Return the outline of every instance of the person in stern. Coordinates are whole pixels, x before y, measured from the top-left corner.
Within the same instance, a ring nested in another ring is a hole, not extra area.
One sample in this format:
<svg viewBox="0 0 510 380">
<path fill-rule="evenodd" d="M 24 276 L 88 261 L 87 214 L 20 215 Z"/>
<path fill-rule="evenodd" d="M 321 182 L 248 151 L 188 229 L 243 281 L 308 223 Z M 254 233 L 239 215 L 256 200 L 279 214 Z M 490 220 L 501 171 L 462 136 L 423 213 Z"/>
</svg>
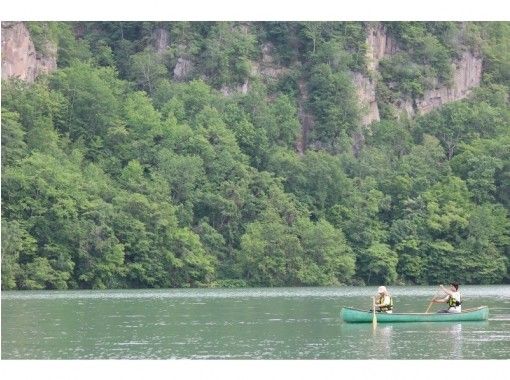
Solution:
<svg viewBox="0 0 510 380">
<path fill-rule="evenodd" d="M 442 303 L 446 302 L 449 308 L 438 311 L 438 313 L 461 313 L 461 297 L 459 289 L 459 284 L 456 282 L 452 282 L 450 285 L 450 289 L 445 288 L 443 285 L 440 285 L 441 290 L 447 295 L 441 298 L 436 298 L 431 302 L 438 303 Z"/>
<path fill-rule="evenodd" d="M 387 290 L 385 286 L 380 286 L 378 289 L 378 295 L 374 298 L 376 299 L 375 304 L 376 310 L 377 312 L 392 313 L 393 307 L 393 300 L 391 296 Z"/>
</svg>

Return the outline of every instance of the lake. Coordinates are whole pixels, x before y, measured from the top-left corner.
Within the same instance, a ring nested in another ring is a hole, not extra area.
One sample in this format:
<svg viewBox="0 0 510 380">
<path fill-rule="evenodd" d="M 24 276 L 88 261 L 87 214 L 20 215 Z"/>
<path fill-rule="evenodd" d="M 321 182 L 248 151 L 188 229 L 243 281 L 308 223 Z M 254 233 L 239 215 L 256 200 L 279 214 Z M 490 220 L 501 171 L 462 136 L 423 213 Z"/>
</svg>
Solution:
<svg viewBox="0 0 510 380">
<path fill-rule="evenodd" d="M 464 309 L 487 304 L 490 309 L 489 320 L 483 322 L 378 324 L 374 332 L 370 324 L 345 324 L 339 316 L 342 305 L 367 309 L 371 307 L 371 297 L 378 287 L 225 289 L 106 290 L 102 291 L 3 291 L 1 301 L 2 359 L 292 359 L 510 359 L 510 285 L 500 286 L 461 286 Z M 424 312 L 437 287 L 388 287 L 393 296 L 396 312 Z M 431 310 L 437 310 L 444 305 L 433 305 Z"/>
</svg>

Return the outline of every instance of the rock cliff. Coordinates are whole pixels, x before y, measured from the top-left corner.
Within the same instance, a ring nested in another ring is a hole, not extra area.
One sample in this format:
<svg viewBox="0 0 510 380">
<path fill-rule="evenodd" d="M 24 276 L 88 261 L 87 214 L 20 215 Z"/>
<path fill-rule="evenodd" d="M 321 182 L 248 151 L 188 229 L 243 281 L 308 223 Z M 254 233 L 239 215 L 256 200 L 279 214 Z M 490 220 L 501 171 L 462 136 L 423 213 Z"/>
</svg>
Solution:
<svg viewBox="0 0 510 380">
<path fill-rule="evenodd" d="M 370 124 L 375 121 L 379 121 L 380 119 L 379 110 L 376 95 L 376 89 L 374 81 L 368 77 L 360 73 L 353 73 L 353 82 L 356 88 L 357 92 L 358 99 L 361 106 L 362 112 L 362 124 L 366 126 Z"/>
<path fill-rule="evenodd" d="M 2 22 L 2 79 L 17 77 L 28 82 L 33 82 L 38 75 L 56 70 L 57 65 L 57 49 L 54 43 L 47 42 L 43 53 L 36 50 L 28 29 L 23 22 Z M 447 103 L 462 99 L 468 96 L 473 88 L 480 84 L 482 72 L 482 58 L 474 52 L 465 51 L 457 61 L 453 63 L 453 78 L 450 86 L 439 86 L 424 93 L 423 97 L 414 99 L 408 98 L 399 99 L 392 105 L 400 113 L 404 112 L 410 116 L 425 114 Z M 362 125 L 368 125 L 380 119 L 379 105 L 376 93 L 377 81 L 380 76 L 378 70 L 380 60 L 399 51 L 399 44 L 387 32 L 382 24 L 374 23 L 367 26 L 366 30 L 367 62 L 368 74 L 360 73 L 352 73 L 353 82 L 356 87 L 360 105 L 363 110 Z M 274 81 L 288 73 L 290 68 L 279 65 L 274 58 L 274 46 L 267 42 L 262 45 L 260 58 L 252 63 L 252 76 L 258 76 L 270 81 Z M 182 47 L 173 70 L 173 79 L 179 81 L 187 80 L 193 70 L 193 62 Z M 155 30 L 152 41 L 154 49 L 160 54 L 164 53 L 171 43 L 168 31 L 162 28 Z M 313 123 L 307 113 L 305 117 L 303 100 L 305 96 L 300 85 L 300 113 L 304 131 L 308 130 Z M 250 87 L 249 77 L 244 83 L 232 88 L 224 86 L 221 90 L 227 96 L 236 92 L 246 94 Z"/>
<path fill-rule="evenodd" d="M 163 54 L 168 48 L 170 44 L 168 43 L 170 42 L 169 33 L 166 29 L 162 28 L 157 28 L 153 33 L 152 37 L 153 39 L 153 44 L 155 51 L 159 54 Z"/>
<path fill-rule="evenodd" d="M 188 78 L 190 73 L 192 70 L 192 64 L 191 60 L 181 57 L 179 57 L 173 70 L 173 76 L 174 80 L 178 81 L 182 81 Z"/>
<path fill-rule="evenodd" d="M 261 59 L 257 62 L 252 62 L 252 74 L 257 74 L 270 79 L 275 79 L 289 72 L 289 68 L 284 67 L 277 64 L 274 58 L 274 46 L 268 42 L 261 45 Z"/>
<path fill-rule="evenodd" d="M 432 90 L 426 91 L 423 98 L 416 99 L 416 114 L 425 114 L 446 103 L 466 98 L 471 92 L 472 88 L 479 86 L 482 74 L 482 58 L 470 52 L 464 52 L 460 60 L 454 63 L 453 73 L 453 84 L 449 87 L 445 86 Z"/>
<path fill-rule="evenodd" d="M 15 77 L 28 82 L 33 82 L 38 75 L 54 71 L 57 67 L 57 49 L 55 45 L 48 41 L 45 47 L 45 53 L 36 51 L 28 30 L 23 22 L 2 22 L 2 35 L 1 39 L 2 59 L 1 65 L 2 71 L 2 79 L 6 79 L 11 77 Z"/>
<path fill-rule="evenodd" d="M 453 80 L 450 86 L 440 86 L 434 89 L 425 91 L 423 97 L 414 99 L 409 98 L 399 99 L 392 105 L 400 112 L 412 116 L 425 114 L 447 103 L 463 99 L 470 94 L 472 89 L 480 84 L 482 73 L 482 58 L 473 52 L 465 51 L 457 62 L 452 63 L 453 73 Z M 375 90 L 376 86 L 376 79 L 371 78 L 378 78 L 378 67 L 380 60 L 399 51 L 398 43 L 388 35 L 384 27 L 380 24 L 367 27 L 367 65 L 371 76 L 358 73 L 353 73 L 353 81 L 356 87 L 360 104 L 364 112 L 362 119 L 363 126 L 380 120 L 379 111 Z"/>
<path fill-rule="evenodd" d="M 398 51 L 398 47 L 396 41 L 387 35 L 385 28 L 379 24 L 376 26 L 369 26 L 367 29 L 367 37 L 366 41 L 367 47 L 367 61 L 369 70 L 377 70 L 379 61 L 388 55 L 393 55 Z"/>
<path fill-rule="evenodd" d="M 359 73 L 353 73 L 353 82 L 357 90 L 358 98 L 363 112 L 362 123 L 365 126 L 380 120 L 379 108 L 376 96 L 376 82 L 374 78 L 378 76 L 377 72 L 380 60 L 386 56 L 394 54 L 398 51 L 398 47 L 396 41 L 389 36 L 382 25 L 378 24 L 374 25 L 367 26 L 367 37 L 366 39 L 367 51 L 366 55 L 367 65 L 370 76 Z"/>
</svg>

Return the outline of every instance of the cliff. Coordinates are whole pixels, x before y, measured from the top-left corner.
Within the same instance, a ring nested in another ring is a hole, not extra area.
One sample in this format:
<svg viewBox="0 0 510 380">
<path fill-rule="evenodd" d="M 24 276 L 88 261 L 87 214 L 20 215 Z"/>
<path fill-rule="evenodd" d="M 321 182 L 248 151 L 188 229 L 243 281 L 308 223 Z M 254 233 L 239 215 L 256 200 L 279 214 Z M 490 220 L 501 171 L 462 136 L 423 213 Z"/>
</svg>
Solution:
<svg viewBox="0 0 510 380">
<path fill-rule="evenodd" d="M 482 57 L 470 51 L 465 51 L 459 59 L 452 63 L 453 79 L 450 86 L 441 86 L 425 91 L 423 97 L 413 99 L 409 98 L 398 99 L 393 105 L 398 112 L 413 116 L 425 114 L 447 103 L 463 99 L 468 96 L 473 88 L 479 86 L 482 75 Z M 362 119 L 363 126 L 380 120 L 378 100 L 376 96 L 376 89 L 377 79 L 372 79 L 379 77 L 378 68 L 380 60 L 399 51 L 398 43 L 389 36 L 382 25 L 368 27 L 366 40 L 367 48 L 367 64 L 370 76 L 359 73 L 353 73 L 353 81 L 356 87 L 360 104 L 364 112 Z"/>
<path fill-rule="evenodd" d="M 482 73 L 482 58 L 470 52 L 464 52 L 460 60 L 453 63 L 453 83 L 451 87 L 443 86 L 433 90 L 426 91 L 422 99 L 416 99 L 416 114 L 424 114 L 446 103 L 464 99 L 470 94 L 472 89 L 480 84 Z"/>
<path fill-rule="evenodd" d="M 55 45 L 48 41 L 45 47 L 45 53 L 36 51 L 35 47 L 28 30 L 23 22 L 2 22 L 2 35 L 1 39 L 2 59 L 1 65 L 2 73 L 2 79 L 6 79 L 11 77 L 15 77 L 28 82 L 32 82 L 41 74 L 53 71 L 57 68 L 57 50 Z"/>
<path fill-rule="evenodd" d="M 2 80 L 13 76 L 31 83 L 41 74 L 51 72 L 57 68 L 57 50 L 54 43 L 47 40 L 44 53 L 36 50 L 29 31 L 23 22 L 2 22 Z M 464 51 L 458 60 L 452 63 L 453 78 L 449 86 L 442 85 L 425 91 L 421 98 L 398 98 L 391 106 L 400 114 L 404 113 L 412 117 L 430 112 L 446 103 L 460 100 L 467 97 L 473 88 L 480 84 L 482 72 L 482 58 L 477 54 L 470 51 Z M 368 73 L 352 72 L 352 79 L 357 91 L 359 102 L 363 111 L 362 122 L 365 126 L 380 120 L 380 105 L 376 95 L 377 81 L 380 80 L 379 64 L 381 60 L 402 50 L 397 41 L 390 35 L 382 24 L 368 24 L 366 28 L 366 56 Z M 275 81 L 289 73 L 289 68 L 279 65 L 274 58 L 274 46 L 266 41 L 260 47 L 260 58 L 252 62 L 252 77 L 260 77 L 268 82 Z M 183 81 L 190 79 L 195 63 L 182 45 L 175 64 L 171 72 L 173 81 Z M 152 45 L 157 54 L 162 55 L 171 45 L 169 32 L 163 28 L 157 28 L 152 35 Z M 308 130 L 312 124 L 312 116 L 304 113 L 304 106 L 306 102 L 305 83 L 299 83 L 299 106 L 303 130 Z M 232 87 L 224 86 L 219 90 L 226 96 L 237 92 L 246 94 L 250 87 L 250 78 L 246 78 L 244 83 Z"/>
</svg>

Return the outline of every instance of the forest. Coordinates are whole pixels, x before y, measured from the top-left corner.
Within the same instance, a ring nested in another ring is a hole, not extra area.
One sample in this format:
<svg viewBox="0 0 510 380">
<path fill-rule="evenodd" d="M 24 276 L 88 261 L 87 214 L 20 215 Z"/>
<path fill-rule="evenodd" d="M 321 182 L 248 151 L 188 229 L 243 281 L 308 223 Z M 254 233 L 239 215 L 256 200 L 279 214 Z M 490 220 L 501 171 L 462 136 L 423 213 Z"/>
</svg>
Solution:
<svg viewBox="0 0 510 380">
<path fill-rule="evenodd" d="M 365 127 L 351 73 L 370 74 L 366 42 L 368 22 L 26 22 L 37 51 L 44 51 L 49 41 L 57 47 L 57 69 L 31 83 L 12 78 L 2 81 L 1 118 L 1 189 L 2 205 L 1 286 L 3 290 L 207 287 L 248 287 L 435 284 L 456 280 L 462 284 L 510 283 L 510 22 L 393 22 L 381 23 L 399 46 L 399 52 L 380 61 L 376 93 L 382 118 Z M 452 83 L 452 62 L 465 51 L 477 51 L 483 58 L 482 81 L 469 97 L 413 117 L 399 114 L 392 105 L 398 99 L 417 99 L 431 88 Z M 263 46 L 271 46 L 272 64 L 282 68 L 277 75 L 260 75 Z M 169 45 L 158 50 L 155 37 L 163 29 Z M 313 127 L 303 127 L 303 114 L 312 115 Z"/>
</svg>

